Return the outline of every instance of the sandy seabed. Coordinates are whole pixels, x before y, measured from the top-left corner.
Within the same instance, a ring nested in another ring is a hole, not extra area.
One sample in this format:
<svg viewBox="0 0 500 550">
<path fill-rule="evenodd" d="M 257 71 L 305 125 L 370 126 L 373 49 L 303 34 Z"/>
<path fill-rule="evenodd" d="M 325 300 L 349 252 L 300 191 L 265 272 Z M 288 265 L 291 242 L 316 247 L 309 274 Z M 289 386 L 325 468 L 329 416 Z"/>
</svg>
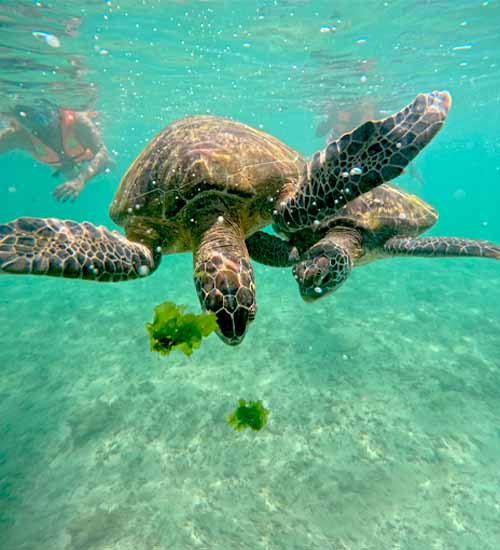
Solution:
<svg viewBox="0 0 500 550">
<path fill-rule="evenodd" d="M 214 335 L 189 359 L 178 352 L 165 359 L 150 353 L 144 324 L 152 318 L 153 306 L 167 299 L 198 309 L 191 277 L 191 259 L 184 256 L 166 260 L 152 279 L 114 285 L 29 277 L 0 277 L 0 549 L 5 550 L 261 550 L 498 550 L 500 546 L 500 296 L 498 263 L 481 260 L 392 260 L 359 269 L 338 293 L 315 304 L 303 304 L 289 272 L 257 268 L 259 313 L 244 343 L 236 348 L 225 347 Z M 272 414 L 263 432 L 235 432 L 225 420 L 240 398 L 261 399 Z"/>
</svg>

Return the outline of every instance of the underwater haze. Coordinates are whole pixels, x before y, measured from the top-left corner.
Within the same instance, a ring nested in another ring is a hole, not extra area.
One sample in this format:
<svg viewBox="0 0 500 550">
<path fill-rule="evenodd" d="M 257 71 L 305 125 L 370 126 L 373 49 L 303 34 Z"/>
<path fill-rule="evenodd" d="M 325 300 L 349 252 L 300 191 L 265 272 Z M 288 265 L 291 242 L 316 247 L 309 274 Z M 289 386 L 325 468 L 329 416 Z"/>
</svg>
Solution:
<svg viewBox="0 0 500 550">
<path fill-rule="evenodd" d="M 192 254 L 167 255 L 152 277 L 112 285 L 39 276 L 0 276 L 0 550 L 499 550 L 500 542 L 500 262 L 486 259 L 393 258 L 354 269 L 349 281 L 334 294 L 311 304 L 302 300 L 291 270 L 254 264 L 259 311 L 242 345 L 229 347 L 213 334 L 189 358 L 176 351 L 165 357 L 150 352 L 145 323 L 152 321 L 154 306 L 167 300 L 200 311 L 192 276 Z M 339 114 L 371 111 L 385 116 L 402 108 L 421 92 L 449 90 L 454 102 L 442 131 L 395 183 L 435 206 L 440 219 L 428 234 L 500 241 L 500 2 L 496 0 L 112 0 L 51 1 L 5 0 L 0 5 L 0 111 L 44 97 L 70 108 L 95 110 L 105 143 L 116 161 L 116 168 L 90 182 L 76 201 L 60 203 L 51 196 L 57 181 L 50 168 L 17 151 L 0 156 L 0 224 L 22 216 L 55 217 L 115 227 L 107 212 L 121 177 L 148 141 L 165 126 L 184 115 L 208 113 L 233 118 L 270 133 L 307 156 L 322 148 L 338 129 Z M 241 399 L 260 400 L 271 413 L 262 431 L 235 431 L 226 420 Z"/>
</svg>

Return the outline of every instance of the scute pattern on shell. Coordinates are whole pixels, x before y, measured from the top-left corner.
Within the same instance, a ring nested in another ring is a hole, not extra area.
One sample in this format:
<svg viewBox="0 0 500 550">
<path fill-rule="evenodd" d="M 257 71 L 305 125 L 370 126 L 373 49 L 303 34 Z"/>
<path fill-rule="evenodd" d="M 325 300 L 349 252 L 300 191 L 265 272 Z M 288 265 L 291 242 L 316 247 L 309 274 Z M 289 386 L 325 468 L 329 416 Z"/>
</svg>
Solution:
<svg viewBox="0 0 500 550">
<path fill-rule="evenodd" d="M 435 209 L 418 197 L 390 184 L 384 184 L 358 197 L 340 209 L 333 218 L 324 222 L 321 227 L 332 227 L 338 225 L 345 225 L 358 228 L 371 233 L 386 232 L 397 233 L 405 235 L 418 235 L 433 225 L 437 221 L 438 215 Z"/>
<path fill-rule="evenodd" d="M 128 217 L 137 215 L 154 219 L 173 219 L 190 200 L 204 192 L 213 191 L 241 198 L 276 197 L 283 184 L 290 180 L 296 180 L 304 169 L 305 161 L 301 155 L 272 136 L 241 123 L 218 117 L 201 115 L 183 118 L 168 126 L 155 137 L 131 165 L 122 180 L 110 209 L 110 214 L 115 223 L 124 224 Z"/>
</svg>

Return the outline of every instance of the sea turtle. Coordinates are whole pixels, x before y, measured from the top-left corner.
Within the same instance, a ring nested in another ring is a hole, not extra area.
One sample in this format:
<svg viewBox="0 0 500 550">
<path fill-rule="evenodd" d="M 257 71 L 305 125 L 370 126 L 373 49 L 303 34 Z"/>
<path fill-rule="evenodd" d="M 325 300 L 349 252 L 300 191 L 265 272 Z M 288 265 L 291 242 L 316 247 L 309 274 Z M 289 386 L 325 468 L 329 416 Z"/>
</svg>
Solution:
<svg viewBox="0 0 500 550">
<path fill-rule="evenodd" d="M 394 185 L 383 184 L 347 203 L 332 216 L 299 232 L 284 235 L 289 240 L 283 240 L 273 235 L 259 231 L 253 234 L 246 242 L 251 257 L 257 261 L 274 266 L 293 266 L 293 273 L 299 285 L 301 296 L 307 301 L 313 301 L 334 291 L 344 283 L 354 266 L 366 264 L 378 259 L 395 256 L 450 257 L 483 257 L 500 259 L 500 246 L 487 241 L 450 237 L 417 237 L 434 225 L 438 217 L 437 212 L 426 202 Z"/>
<path fill-rule="evenodd" d="M 125 236 L 101 226 L 57 219 L 21 218 L 0 226 L 0 273 L 46 275 L 102 281 L 124 281 L 146 276 L 157 270 L 162 255 L 192 250 L 194 259 L 194 280 L 202 308 L 216 313 L 222 339 L 229 344 L 239 344 L 256 313 L 254 276 L 244 238 L 272 222 L 287 232 L 298 231 L 333 214 L 350 200 L 386 181 L 396 177 L 441 128 L 449 110 L 451 99 L 446 91 L 418 95 L 415 100 L 399 112 L 380 121 L 369 121 L 332 143 L 308 162 L 299 153 L 268 134 L 231 120 L 207 115 L 186 117 L 168 126 L 152 139 L 131 165 L 122 180 L 110 208 L 111 219 L 125 228 Z"/>
</svg>

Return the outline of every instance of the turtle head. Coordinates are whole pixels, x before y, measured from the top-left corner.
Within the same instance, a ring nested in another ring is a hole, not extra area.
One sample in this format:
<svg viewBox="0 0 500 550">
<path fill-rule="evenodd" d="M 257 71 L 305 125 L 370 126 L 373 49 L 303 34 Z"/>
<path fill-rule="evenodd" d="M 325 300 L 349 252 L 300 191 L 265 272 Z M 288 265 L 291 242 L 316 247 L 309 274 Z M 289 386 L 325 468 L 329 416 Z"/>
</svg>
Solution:
<svg viewBox="0 0 500 550">
<path fill-rule="evenodd" d="M 214 254 L 209 260 L 198 266 L 195 271 L 195 285 L 202 308 L 207 311 L 211 311 L 216 314 L 219 327 L 218 336 L 227 344 L 233 346 L 240 344 L 244 338 L 250 323 L 254 320 L 256 313 L 255 289 L 253 271 L 249 261 L 243 258 L 233 257 L 226 254 Z"/>
<path fill-rule="evenodd" d="M 293 271 L 294 276 L 299 286 L 301 296 L 306 302 L 311 302 L 323 297 L 331 293 L 340 287 L 348 277 L 352 269 L 352 258 L 345 248 L 330 242 L 327 244 L 319 243 L 308 250 L 303 260 L 294 266 Z"/>
</svg>

